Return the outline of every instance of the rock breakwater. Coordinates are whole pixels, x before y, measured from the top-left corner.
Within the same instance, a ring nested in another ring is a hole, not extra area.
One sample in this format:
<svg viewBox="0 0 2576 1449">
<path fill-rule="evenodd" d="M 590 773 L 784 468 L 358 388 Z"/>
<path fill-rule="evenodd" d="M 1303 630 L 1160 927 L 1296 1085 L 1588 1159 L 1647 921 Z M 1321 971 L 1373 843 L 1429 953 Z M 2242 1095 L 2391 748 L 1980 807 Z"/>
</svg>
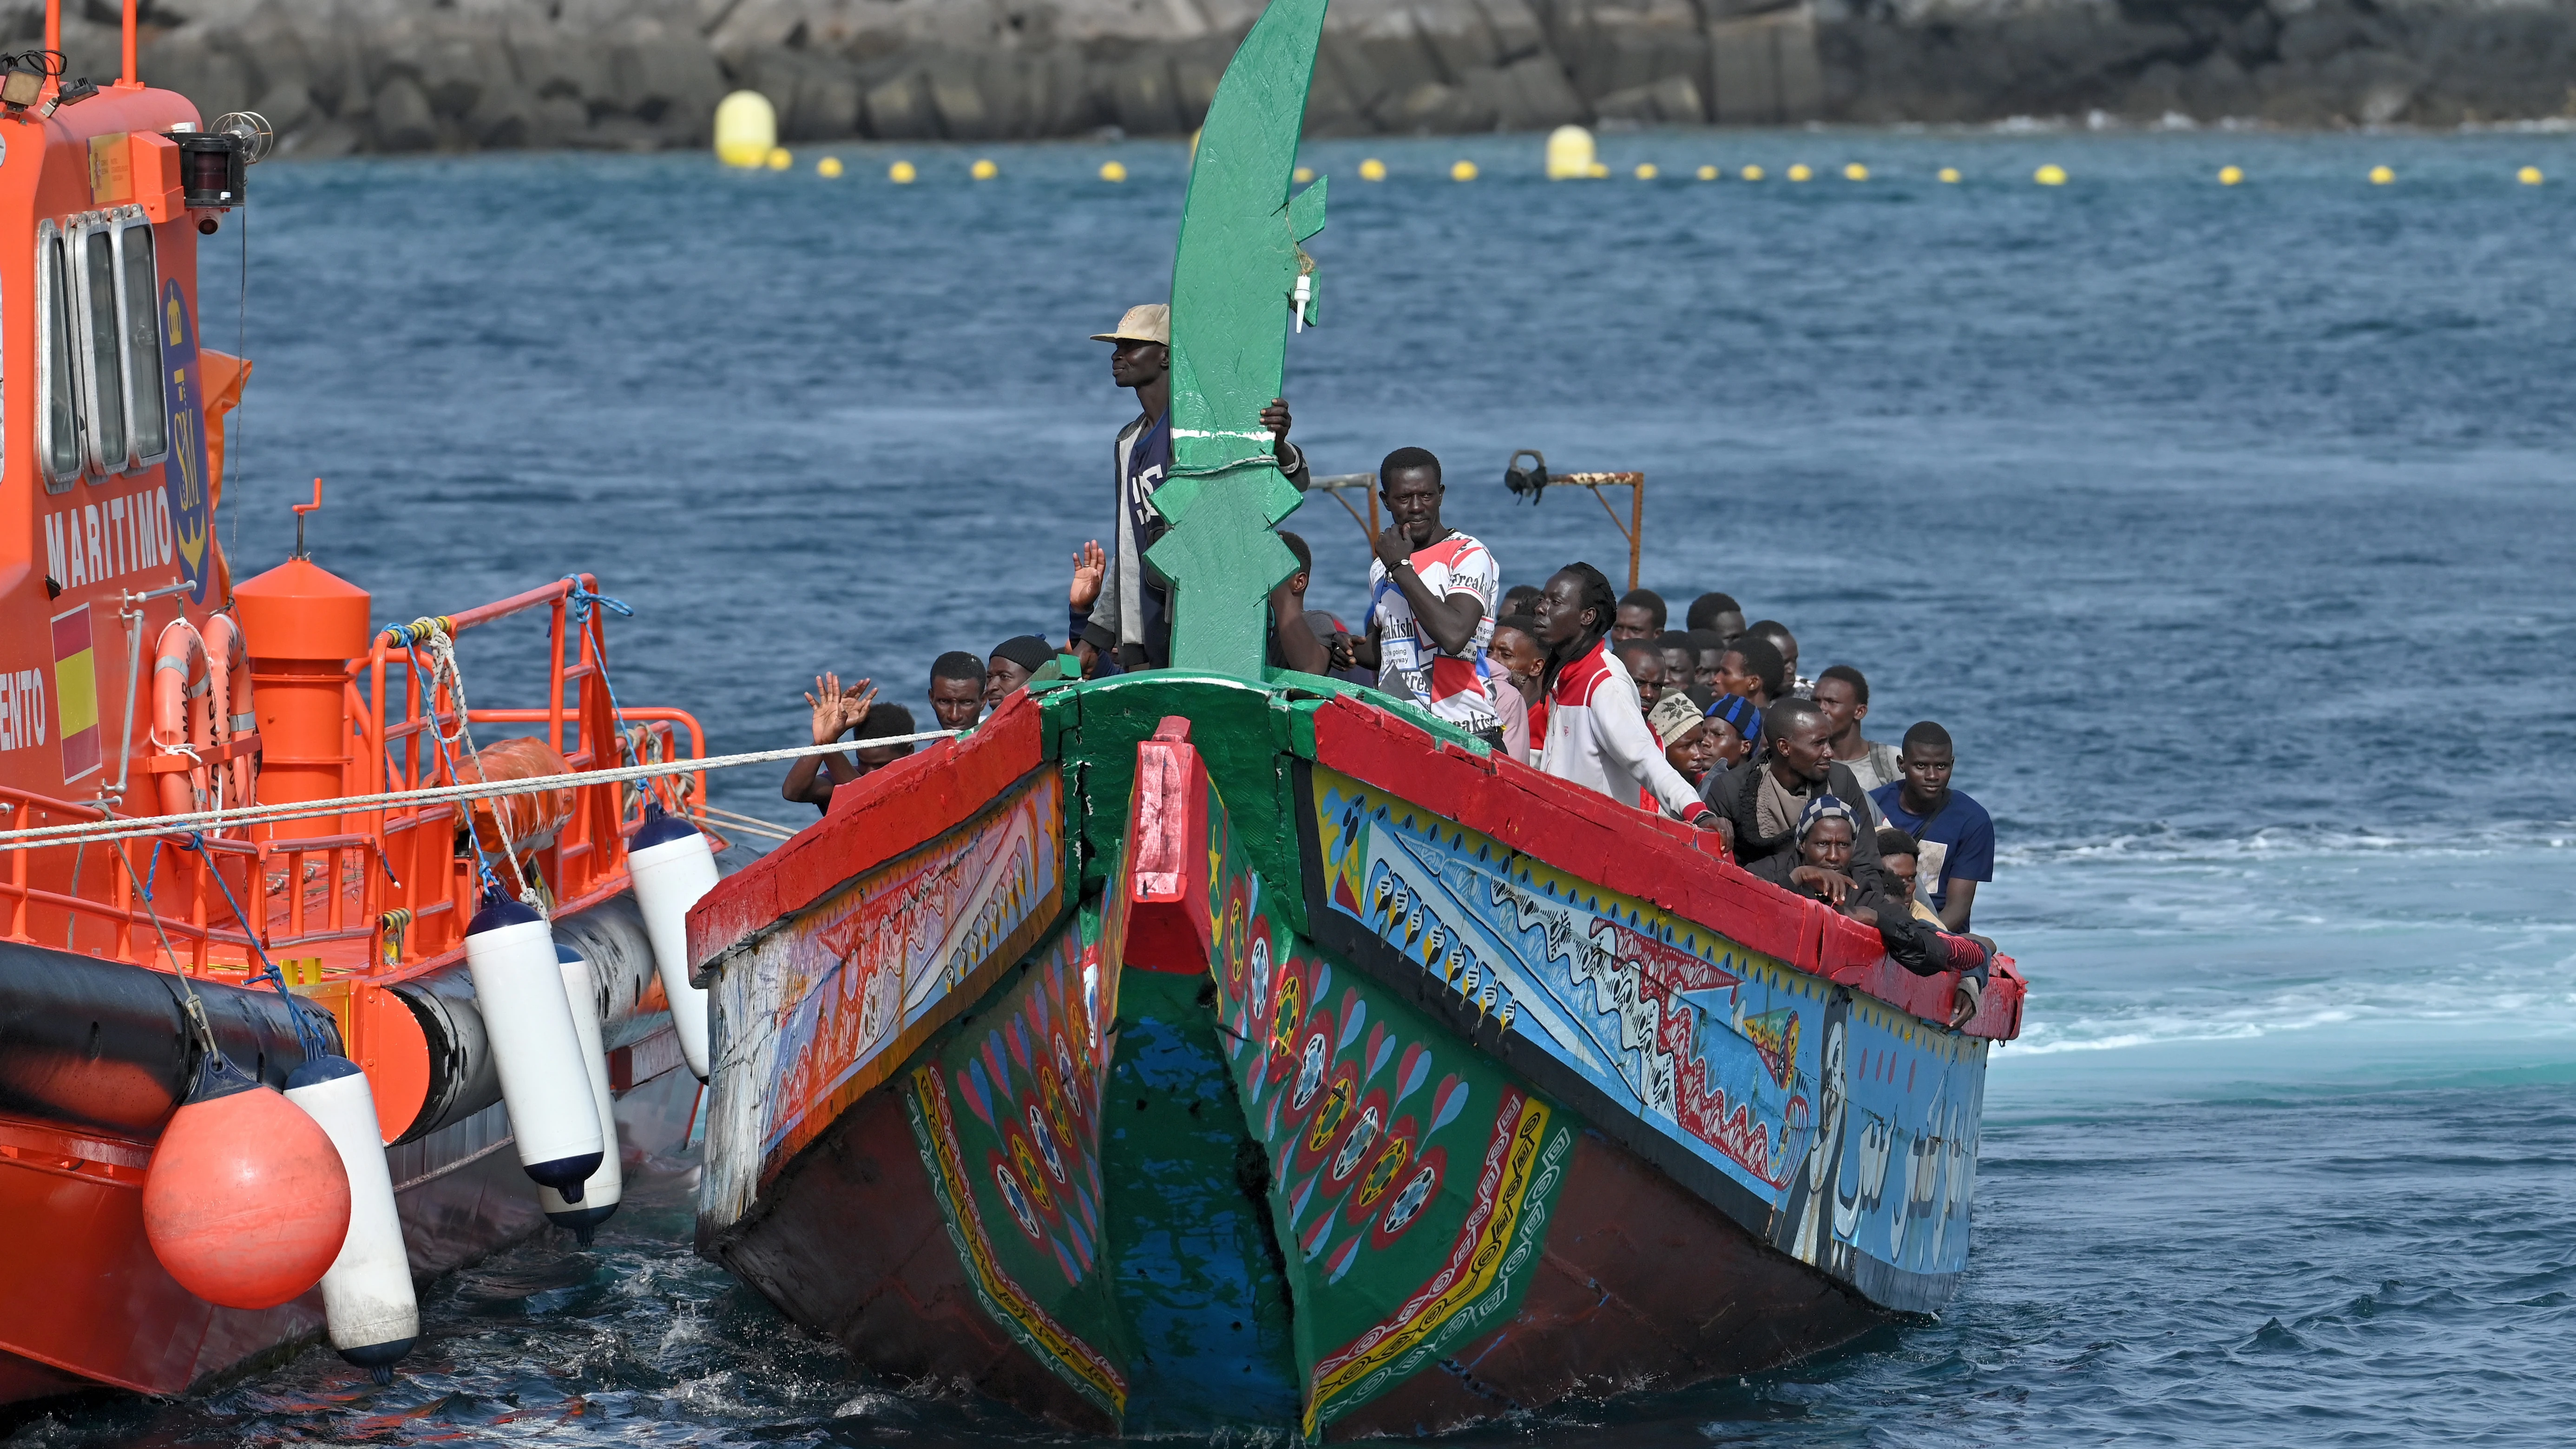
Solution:
<svg viewBox="0 0 2576 1449">
<path fill-rule="evenodd" d="M 1817 120 L 1958 122 L 2098 112 L 2139 120 L 2249 118 L 2296 126 L 2494 121 L 2576 113 L 2576 2 L 2544 0 L 1792 0 L 1341 0 L 1330 17 L 1307 121 L 1316 135 L 1540 129 L 1562 123 L 1767 125 Z M 144 7 L 144 75 L 194 98 L 207 114 L 256 108 L 277 125 L 286 154 L 521 148 L 655 149 L 706 144 L 713 106 L 728 89 L 757 88 L 777 104 L 784 141 L 1038 138 L 1093 134 L 1180 135 L 1196 126 L 1232 46 L 1260 8 L 1254 0 L 158 0 Z M 116 69 L 115 8 L 89 0 L 64 21 L 72 74 L 105 78 Z M 11 9 L 18 45 L 41 33 L 41 9 Z"/>
</svg>

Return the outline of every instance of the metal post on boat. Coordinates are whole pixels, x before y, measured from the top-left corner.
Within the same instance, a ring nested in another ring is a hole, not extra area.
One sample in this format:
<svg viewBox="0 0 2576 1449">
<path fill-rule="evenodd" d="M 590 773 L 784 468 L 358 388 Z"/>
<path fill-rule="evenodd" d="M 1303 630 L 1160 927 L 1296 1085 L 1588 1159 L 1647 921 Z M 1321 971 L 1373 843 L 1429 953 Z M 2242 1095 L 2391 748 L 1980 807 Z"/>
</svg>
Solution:
<svg viewBox="0 0 2576 1449">
<path fill-rule="evenodd" d="M 126 87 L 140 88 L 137 57 L 138 49 L 138 0 L 123 0 L 121 22 L 121 44 L 122 66 L 119 84 Z"/>
<path fill-rule="evenodd" d="M 139 696 L 147 683 L 140 674 L 141 635 L 146 617 L 143 605 L 166 596 L 195 588 L 196 584 L 184 579 L 179 582 L 139 594 L 124 590 L 118 616 L 125 625 L 129 645 L 124 725 L 118 759 L 118 773 L 114 782 L 102 788 L 100 798 L 121 807 L 128 787 L 133 749 L 133 729 Z"/>
</svg>

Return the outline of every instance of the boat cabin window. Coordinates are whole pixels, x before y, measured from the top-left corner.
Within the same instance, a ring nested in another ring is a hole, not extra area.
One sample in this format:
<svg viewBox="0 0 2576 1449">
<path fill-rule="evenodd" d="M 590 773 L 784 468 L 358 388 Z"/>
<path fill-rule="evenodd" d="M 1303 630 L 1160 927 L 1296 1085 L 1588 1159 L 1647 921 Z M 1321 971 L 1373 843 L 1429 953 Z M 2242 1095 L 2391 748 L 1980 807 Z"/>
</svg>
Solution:
<svg viewBox="0 0 2576 1449">
<path fill-rule="evenodd" d="M 114 238 L 111 230 L 101 225 L 78 233 L 76 262 L 84 347 L 84 401 L 89 407 L 89 461 L 100 474 L 124 472 L 128 465 L 128 438 L 125 423 L 125 392 L 120 362 L 122 336 L 118 312 Z"/>
<path fill-rule="evenodd" d="M 38 309 L 41 394 L 38 449 L 49 492 L 65 492 L 82 471 L 81 400 L 75 378 L 68 241 L 51 221 L 38 224 Z"/>
<path fill-rule="evenodd" d="M 167 453 L 168 425 L 153 231 L 148 224 L 123 226 L 116 234 L 120 273 L 120 307 L 125 345 L 122 361 L 131 426 L 133 462 L 140 467 L 161 460 Z"/>
</svg>

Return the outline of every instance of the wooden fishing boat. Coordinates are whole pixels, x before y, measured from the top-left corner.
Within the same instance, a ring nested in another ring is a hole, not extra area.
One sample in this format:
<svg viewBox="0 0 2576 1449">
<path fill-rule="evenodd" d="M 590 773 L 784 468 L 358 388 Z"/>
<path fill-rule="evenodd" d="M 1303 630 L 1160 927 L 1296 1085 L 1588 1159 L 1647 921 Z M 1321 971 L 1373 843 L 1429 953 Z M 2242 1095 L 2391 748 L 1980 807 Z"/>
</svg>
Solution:
<svg viewBox="0 0 2576 1449">
<path fill-rule="evenodd" d="M 135 9 L 128 0 L 124 80 L 86 93 L 64 87 L 57 55 L 19 56 L 0 80 L 0 324 L 8 376 L 0 502 L 0 833 L 69 827 L 69 838 L 0 840 L 0 1240 L 0 1403 L 99 1386 L 171 1394 L 318 1331 L 320 1290 L 265 1309 L 221 1308 L 180 1286 L 147 1241 L 144 1205 L 164 1130 L 205 1073 L 209 1040 L 244 1073 L 282 1087 L 321 1043 L 357 1062 L 368 1079 L 410 1273 L 427 1276 L 469 1261 L 544 1224 L 537 1188 L 520 1171 L 488 1022 L 463 957 L 486 863 L 509 895 L 547 906 L 555 944 L 586 962 L 624 1154 L 677 1152 L 700 1102 L 632 887 L 627 846 L 650 803 L 682 816 L 703 778 L 581 784 L 500 803 L 336 803 L 415 788 L 703 756 L 699 725 L 679 709 L 619 707 L 608 684 L 605 621 L 589 574 L 397 629 L 372 625 L 370 596 L 317 566 L 302 550 L 281 567 L 235 586 L 214 527 L 224 485 L 223 424 L 250 366 L 197 343 L 198 244 L 239 205 L 260 137 L 255 119 L 209 130 L 187 99 L 134 81 Z M 454 642 L 485 624 L 531 613 L 551 626 L 541 699 L 467 707 Z M 288 817 L 134 837 L 134 820 L 291 805 Z"/>
<path fill-rule="evenodd" d="M 1966 1262 L 1986 1055 L 2019 1028 L 2023 983 L 2006 961 L 1964 1031 L 1947 1025 L 1955 976 L 1914 977 L 1887 959 L 1876 932 L 1743 873 L 1702 834 L 1527 769 L 1408 703 L 1262 665 L 1263 595 L 1291 564 L 1268 527 L 1297 504 L 1254 417 L 1278 386 L 1288 298 L 1312 298 L 1301 242 L 1322 226 L 1322 186 L 1287 194 L 1322 0 L 1273 0 L 1229 68 L 1202 133 L 1174 271 L 1174 476 L 1155 500 L 1173 526 L 1149 555 L 1175 586 L 1174 669 L 1032 687 L 979 726 L 837 791 L 824 821 L 715 888 L 690 915 L 691 955 L 711 997 L 716 1060 L 700 1201 L 699 1248 L 881 1373 L 977 1389 L 1076 1429 L 1137 1434 L 1268 1428 L 1310 1439 L 1439 1430 L 1564 1398 L 1679 1385 L 1795 1360 L 1948 1298 Z"/>
</svg>

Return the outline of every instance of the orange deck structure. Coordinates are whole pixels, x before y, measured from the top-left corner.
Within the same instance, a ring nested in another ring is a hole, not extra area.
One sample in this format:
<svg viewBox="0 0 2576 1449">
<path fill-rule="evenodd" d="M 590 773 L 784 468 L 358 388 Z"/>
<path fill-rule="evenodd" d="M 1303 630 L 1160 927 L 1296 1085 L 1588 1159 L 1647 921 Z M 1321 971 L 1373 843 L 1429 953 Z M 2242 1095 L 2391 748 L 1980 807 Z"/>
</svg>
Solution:
<svg viewBox="0 0 2576 1449">
<path fill-rule="evenodd" d="M 501 776 L 514 758 L 575 772 L 705 755 L 700 725 L 678 708 L 615 708 L 596 579 L 584 574 L 401 629 L 376 626 L 370 596 L 302 555 L 236 587 L 213 526 L 223 493 L 223 417 L 239 397 L 250 364 L 197 346 L 198 246 L 241 206 L 252 124 L 211 129 L 186 98 L 134 80 L 134 6 L 127 4 L 124 78 L 85 94 L 65 90 L 58 52 L 16 56 L 0 80 L 0 416 L 0 832 L 280 801 L 323 801 Z M 598 972 L 626 1152 L 669 1151 L 685 1138 L 698 1105 L 628 893 L 627 844 L 649 799 L 688 815 L 704 777 L 680 775 L 493 801 L 371 808 L 194 834 L 0 848 L 0 1239 L 43 1249 L 0 1254 L 0 1403 L 99 1386 L 172 1394 L 317 1329 L 319 1293 L 266 1312 L 218 1308 L 193 1298 L 161 1269 L 143 1235 L 138 1202 L 159 1129 L 185 1090 L 192 1041 L 168 1024 L 182 974 L 204 1001 L 228 1056 L 275 1084 L 301 1058 L 265 959 L 295 996 L 327 1008 L 343 1050 L 371 1079 L 416 1276 L 455 1267 L 541 1225 L 535 1187 L 520 1176 L 489 1065 L 470 1060 L 462 938 L 482 881 L 474 836 L 502 855 L 503 824 L 529 884 Z M 547 685 L 538 701 L 463 707 L 452 675 L 428 680 L 426 643 L 530 612 L 548 621 Z M 520 872 L 495 858 L 492 872 L 515 893 Z"/>
</svg>

